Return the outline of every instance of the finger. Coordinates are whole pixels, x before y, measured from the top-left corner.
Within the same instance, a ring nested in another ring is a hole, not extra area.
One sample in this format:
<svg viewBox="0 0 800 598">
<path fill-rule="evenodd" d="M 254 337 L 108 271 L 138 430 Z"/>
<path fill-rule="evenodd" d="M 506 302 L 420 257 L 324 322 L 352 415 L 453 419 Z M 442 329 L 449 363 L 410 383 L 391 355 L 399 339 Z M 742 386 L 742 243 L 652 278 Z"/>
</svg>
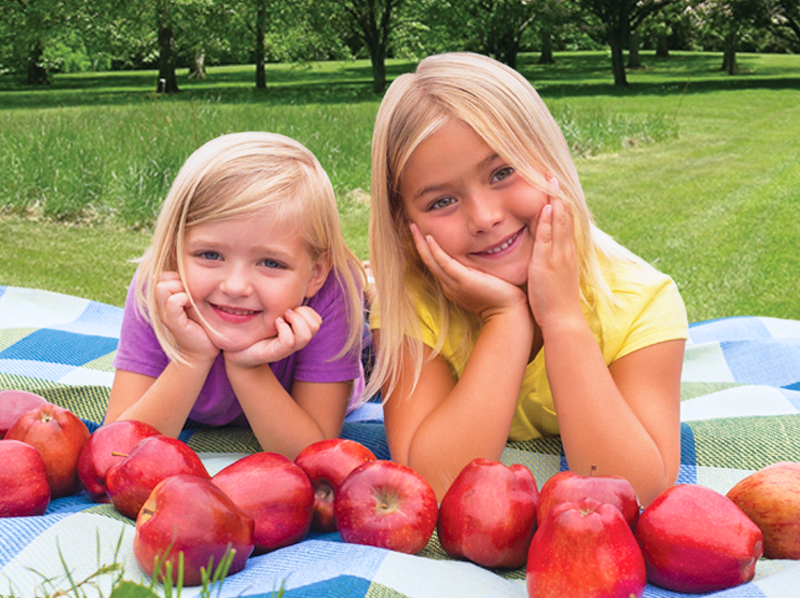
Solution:
<svg viewBox="0 0 800 598">
<path fill-rule="evenodd" d="M 321 326 L 323 319 L 313 308 L 306 306 L 301 306 L 293 310 L 289 310 L 286 315 L 286 317 L 290 324 L 294 327 L 294 319 L 302 319 L 314 335 Z"/>
<path fill-rule="evenodd" d="M 284 315 L 284 319 L 291 328 L 294 338 L 295 347 L 300 343 L 304 344 L 308 342 L 316 332 L 312 327 L 312 323 L 308 321 L 301 315 L 292 310 L 288 310 Z"/>
<path fill-rule="evenodd" d="M 429 239 L 432 240 L 430 236 L 424 237 L 414 223 L 410 223 L 410 227 L 413 239 L 419 255 L 425 265 L 434 275 L 437 279 L 442 280 L 444 273 L 433 255 Z"/>
<path fill-rule="evenodd" d="M 552 220 L 553 204 L 547 204 L 541 209 L 537 225 L 532 258 L 533 262 L 545 264 L 549 263 L 552 257 L 552 245 L 553 241 Z"/>
</svg>

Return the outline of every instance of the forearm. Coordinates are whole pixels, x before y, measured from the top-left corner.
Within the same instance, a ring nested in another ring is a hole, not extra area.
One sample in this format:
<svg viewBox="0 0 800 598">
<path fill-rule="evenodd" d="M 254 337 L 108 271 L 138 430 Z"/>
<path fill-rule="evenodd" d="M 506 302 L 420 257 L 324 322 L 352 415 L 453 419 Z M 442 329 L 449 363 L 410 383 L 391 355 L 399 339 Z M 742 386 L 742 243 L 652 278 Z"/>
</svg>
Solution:
<svg viewBox="0 0 800 598">
<path fill-rule="evenodd" d="M 210 370 L 212 362 L 192 365 L 170 362 L 158 378 L 139 396 L 129 394 L 130 389 L 120 388 L 116 381 L 109 402 L 109 407 L 104 423 L 120 420 L 133 420 L 142 421 L 155 427 L 163 434 L 174 437 L 179 435 L 198 397 Z"/>
<path fill-rule="evenodd" d="M 489 320 L 481 331 L 462 376 L 447 394 L 419 425 L 411 440 L 407 456 L 408 463 L 422 474 L 432 485 L 440 499 L 464 466 L 474 459 L 480 457 L 497 460 L 505 447 L 516 407 L 523 375 L 530 356 L 533 334 L 533 326 L 529 315 L 526 311 L 521 317 L 497 317 Z"/>
<path fill-rule="evenodd" d="M 646 505 L 662 490 L 675 482 L 679 455 L 668 454 L 669 448 L 658 444 L 619 389 L 585 320 L 567 322 L 545 333 L 546 368 L 556 410 L 561 438 L 570 470 L 587 476 L 595 465 L 597 475 L 618 474 L 631 482 L 641 502 Z M 675 427 L 674 434 L 680 435 L 679 421 L 670 422 L 671 413 L 666 409 L 659 426 L 666 428 Z M 659 409 L 655 400 L 650 409 Z"/>
<path fill-rule="evenodd" d="M 278 453 L 292 459 L 304 448 L 314 442 L 334 436 L 330 431 L 326 432 L 323 428 L 307 411 L 303 409 L 283 387 L 275 376 L 268 364 L 251 368 L 238 367 L 227 363 L 227 371 L 234 391 L 255 436 L 263 450 Z"/>
</svg>

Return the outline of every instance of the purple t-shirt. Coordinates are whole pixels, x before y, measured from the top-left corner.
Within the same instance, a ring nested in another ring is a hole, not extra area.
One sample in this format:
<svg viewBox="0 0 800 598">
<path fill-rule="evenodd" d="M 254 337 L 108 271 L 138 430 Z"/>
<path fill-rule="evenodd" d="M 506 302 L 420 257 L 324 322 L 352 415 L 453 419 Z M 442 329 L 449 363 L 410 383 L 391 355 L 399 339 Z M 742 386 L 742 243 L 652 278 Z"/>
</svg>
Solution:
<svg viewBox="0 0 800 598">
<path fill-rule="evenodd" d="M 354 380 L 354 397 L 363 387 L 363 370 L 358 349 L 336 359 L 330 359 L 339 353 L 348 334 L 345 295 L 335 276 L 331 274 L 318 292 L 305 303 L 322 317 L 322 324 L 319 330 L 304 348 L 279 361 L 269 364 L 282 387 L 291 392 L 293 380 L 313 382 L 336 382 Z M 167 366 L 169 359 L 161 348 L 150 324 L 143 319 L 135 306 L 135 275 L 127 294 L 118 348 L 112 364 L 116 368 L 157 378 Z M 194 421 L 215 426 L 248 424 L 227 376 L 221 352 L 212 367 L 189 416 Z"/>
</svg>

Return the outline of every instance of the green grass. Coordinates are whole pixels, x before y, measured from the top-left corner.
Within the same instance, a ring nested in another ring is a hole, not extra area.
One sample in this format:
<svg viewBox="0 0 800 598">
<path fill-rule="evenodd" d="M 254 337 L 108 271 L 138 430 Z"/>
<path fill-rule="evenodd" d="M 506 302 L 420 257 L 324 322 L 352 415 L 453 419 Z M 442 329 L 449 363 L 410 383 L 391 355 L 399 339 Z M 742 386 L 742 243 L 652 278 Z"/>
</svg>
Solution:
<svg viewBox="0 0 800 598">
<path fill-rule="evenodd" d="M 588 201 L 601 227 L 676 279 L 683 293 L 691 321 L 742 314 L 800 318 L 798 194 L 800 175 L 800 56 L 740 55 L 741 74 L 732 78 L 720 72 L 721 55 L 678 53 L 659 61 L 644 52 L 645 68 L 629 72 L 630 89 L 613 87 L 605 53 L 557 54 L 557 66 L 537 66 L 538 55 L 522 55 L 518 68 L 533 82 L 561 124 L 576 154 Z M 24 89 L 0 76 L 0 203 L 6 216 L 0 220 L 0 284 L 45 288 L 120 305 L 135 265 L 129 262 L 146 247 L 148 227 L 175 172 L 198 144 L 221 133 L 249 129 L 272 130 L 290 135 L 310 147 L 330 174 L 336 189 L 345 236 L 358 255 L 367 257 L 367 206 L 359 199 L 369 187 L 369 143 L 379 97 L 370 92 L 367 61 L 302 65 L 269 65 L 267 94 L 254 91 L 252 67 L 215 68 L 205 82 L 179 81 L 184 92 L 168 99 L 153 95 L 154 72 L 58 75 L 49 90 Z M 415 66 L 397 61 L 389 63 L 390 78 Z"/>
</svg>

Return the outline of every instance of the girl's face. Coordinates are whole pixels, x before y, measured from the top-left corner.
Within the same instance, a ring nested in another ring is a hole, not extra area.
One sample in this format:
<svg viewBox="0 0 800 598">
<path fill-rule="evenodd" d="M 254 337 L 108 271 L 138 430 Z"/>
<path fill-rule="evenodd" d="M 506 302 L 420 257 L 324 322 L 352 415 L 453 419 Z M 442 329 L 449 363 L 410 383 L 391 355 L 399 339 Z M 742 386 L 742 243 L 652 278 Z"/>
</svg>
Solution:
<svg viewBox="0 0 800 598">
<path fill-rule="evenodd" d="M 464 265 L 498 277 L 520 287 L 527 282 L 527 269 L 532 253 L 535 232 L 541 208 L 549 202 L 547 194 L 531 185 L 481 139 L 472 128 L 459 121 L 452 120 L 421 142 L 411 155 L 401 176 L 400 191 L 407 216 L 419 229 L 423 235 L 431 235 L 449 255 Z"/>
<path fill-rule="evenodd" d="M 299 307 L 305 298 L 312 297 L 325 281 L 329 269 L 326 259 L 314 260 L 307 246 L 296 229 L 262 211 L 251 216 L 197 225 L 187 229 L 183 255 L 188 291 L 207 324 L 206 330 L 214 343 L 222 350 L 237 351 L 250 347 L 256 342 L 277 335 L 275 320 L 289 309 Z M 202 323 L 191 311 L 189 316 Z"/>
</svg>

